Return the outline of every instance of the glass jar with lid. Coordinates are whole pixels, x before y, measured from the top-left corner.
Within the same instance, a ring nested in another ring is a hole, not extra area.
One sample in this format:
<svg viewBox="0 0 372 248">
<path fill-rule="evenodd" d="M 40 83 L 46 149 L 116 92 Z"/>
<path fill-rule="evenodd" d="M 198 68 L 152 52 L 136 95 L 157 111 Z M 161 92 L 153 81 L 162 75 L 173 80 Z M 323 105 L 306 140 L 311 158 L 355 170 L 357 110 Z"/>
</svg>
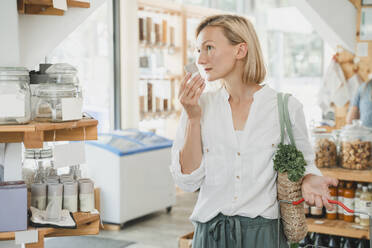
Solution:
<svg viewBox="0 0 372 248">
<path fill-rule="evenodd" d="M 37 101 L 34 112 L 35 120 L 38 121 L 61 122 L 65 121 L 78 120 L 82 119 L 82 103 L 83 103 L 81 91 L 79 85 L 78 86 L 77 70 L 68 64 L 54 64 L 45 71 L 48 75 L 48 83 L 39 85 L 35 90 L 35 96 L 37 97 Z"/>
<path fill-rule="evenodd" d="M 340 135 L 341 141 L 341 164 L 344 168 L 361 170 L 368 169 L 372 168 L 371 154 L 372 150 L 372 134 L 369 129 L 363 126 L 360 120 L 354 120 L 352 124 L 345 126 Z"/>
<path fill-rule="evenodd" d="M 53 156 L 52 147 L 46 147 L 41 149 L 25 149 L 24 154 L 24 158 L 22 168 L 22 177 L 29 188 L 33 183 L 42 183 L 46 182 L 47 170 L 52 167 Z"/>
<path fill-rule="evenodd" d="M 29 77 L 29 73 L 27 69 L 22 67 L 0 67 L 0 124 L 23 124 L 27 123 L 31 120 L 30 97 Z"/>
<path fill-rule="evenodd" d="M 313 130 L 313 136 L 312 134 L 315 157 L 315 163 L 318 168 L 323 168 L 336 167 L 337 165 L 337 148 L 335 139 L 333 135 L 322 130 Z"/>
</svg>

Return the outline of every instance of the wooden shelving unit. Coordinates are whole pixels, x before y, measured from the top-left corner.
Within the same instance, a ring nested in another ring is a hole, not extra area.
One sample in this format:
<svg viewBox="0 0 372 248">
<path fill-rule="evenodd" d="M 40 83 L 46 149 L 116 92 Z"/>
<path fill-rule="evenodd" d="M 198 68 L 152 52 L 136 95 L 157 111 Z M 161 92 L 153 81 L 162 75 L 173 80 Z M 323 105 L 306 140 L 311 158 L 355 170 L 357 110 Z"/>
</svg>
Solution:
<svg viewBox="0 0 372 248">
<path fill-rule="evenodd" d="M 369 227 L 363 227 L 355 223 L 351 223 L 340 220 L 317 219 L 311 218 L 307 218 L 308 231 L 332 235 L 335 235 L 361 239 L 364 238 L 369 239 Z M 320 168 L 323 175 L 335 178 L 339 180 L 352 181 L 369 183 L 372 182 L 372 170 L 354 170 L 341 168 Z"/>
<path fill-rule="evenodd" d="M 83 118 L 83 120 L 66 122 L 56 123 L 32 122 L 26 125 L 6 125 L 0 126 L 0 143 L 23 142 L 26 148 L 42 148 L 44 141 L 67 141 L 90 140 L 97 140 L 97 129 L 98 121 L 90 118 Z"/>
<path fill-rule="evenodd" d="M 308 230 L 309 232 L 313 232 L 327 234 L 331 235 L 344 236 L 348 237 L 361 239 L 364 238 L 369 239 L 369 233 L 368 228 L 363 228 L 362 230 L 360 226 L 354 223 L 350 223 L 340 220 L 336 220 L 318 219 L 308 218 L 307 220 Z"/>
<path fill-rule="evenodd" d="M 0 125 L 0 143 L 23 142 L 26 148 L 43 148 L 43 142 L 50 141 L 67 141 L 90 140 L 97 140 L 97 129 L 98 121 L 94 119 L 85 117 L 81 120 L 58 123 L 40 122 L 32 122 L 26 125 Z M 44 248 L 44 237 L 51 237 L 70 236 L 91 235 L 98 234 L 100 227 L 100 215 L 80 212 L 78 212 L 73 214 L 77 225 L 77 229 L 37 228 L 29 227 L 29 230 L 38 230 L 38 243 L 26 244 L 26 248 Z M 0 240 L 13 240 L 15 237 L 15 232 L 0 232 Z M 100 208 L 100 190 L 95 188 L 95 207 L 99 212 Z"/>
</svg>

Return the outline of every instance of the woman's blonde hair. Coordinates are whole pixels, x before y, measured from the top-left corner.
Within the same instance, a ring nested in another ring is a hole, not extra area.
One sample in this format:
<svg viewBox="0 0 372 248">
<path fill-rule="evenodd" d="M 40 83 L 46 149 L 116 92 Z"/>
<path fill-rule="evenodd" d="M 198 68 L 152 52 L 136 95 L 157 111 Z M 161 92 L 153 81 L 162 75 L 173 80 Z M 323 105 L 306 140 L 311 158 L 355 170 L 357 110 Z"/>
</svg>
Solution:
<svg viewBox="0 0 372 248">
<path fill-rule="evenodd" d="M 252 82 L 259 84 L 264 80 L 266 75 L 266 71 L 264 63 L 261 49 L 257 35 L 253 26 L 251 22 L 247 19 L 243 17 L 235 15 L 214 15 L 206 18 L 199 24 L 196 30 L 196 38 L 203 29 L 209 26 L 222 28 L 225 36 L 229 41 L 231 45 L 236 45 L 240 43 L 246 43 L 248 50 L 247 55 L 245 59 L 245 67 L 243 75 L 243 83 Z"/>
</svg>

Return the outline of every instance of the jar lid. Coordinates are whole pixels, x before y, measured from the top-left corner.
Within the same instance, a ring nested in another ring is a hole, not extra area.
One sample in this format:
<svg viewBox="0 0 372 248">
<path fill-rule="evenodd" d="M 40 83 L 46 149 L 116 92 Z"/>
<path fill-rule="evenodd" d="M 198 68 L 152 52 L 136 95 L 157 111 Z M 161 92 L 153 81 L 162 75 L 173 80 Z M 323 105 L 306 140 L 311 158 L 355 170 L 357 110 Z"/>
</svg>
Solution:
<svg viewBox="0 0 372 248">
<path fill-rule="evenodd" d="M 50 83 L 77 84 L 79 83 L 77 75 L 77 69 L 70 65 L 66 63 L 58 63 L 51 66 L 46 70 L 46 74 L 48 74 L 49 80 Z"/>
<path fill-rule="evenodd" d="M 367 128 L 362 125 L 362 121 L 360 120 L 353 120 L 353 121 L 351 125 L 347 125 L 342 129 L 340 137 L 341 136 L 343 137 L 348 136 L 366 136 L 371 135 L 371 133 L 370 129 Z"/>
<path fill-rule="evenodd" d="M 24 67 L 0 67 L 0 81 L 11 80 L 11 81 L 15 80 L 20 81 L 28 81 L 29 79 L 29 71 Z"/>
<path fill-rule="evenodd" d="M 45 147 L 47 148 L 39 149 L 26 149 L 24 154 L 25 158 L 30 159 L 37 159 L 52 158 L 53 156 L 52 148 L 50 147 Z"/>
</svg>

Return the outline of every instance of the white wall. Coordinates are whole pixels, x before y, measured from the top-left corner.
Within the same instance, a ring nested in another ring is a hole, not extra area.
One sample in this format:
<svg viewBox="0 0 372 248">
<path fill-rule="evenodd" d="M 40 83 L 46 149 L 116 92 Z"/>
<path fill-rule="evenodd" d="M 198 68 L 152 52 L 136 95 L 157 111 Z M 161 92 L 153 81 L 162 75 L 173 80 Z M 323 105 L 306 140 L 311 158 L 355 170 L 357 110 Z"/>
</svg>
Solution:
<svg viewBox="0 0 372 248">
<path fill-rule="evenodd" d="M 20 61 L 19 44 L 18 24 L 17 1 L 13 0 L 1 0 L 0 5 L 0 33 L 1 31 L 0 39 L 0 66 L 15 66 L 19 65 Z"/>
<path fill-rule="evenodd" d="M 0 29 L 1 33 L 0 38 L 0 66 L 23 66 L 32 69 L 43 60 L 45 56 L 49 53 L 73 31 L 92 13 L 107 0 L 91 0 L 91 7 L 86 9 L 84 8 L 70 8 L 65 12 L 64 16 L 34 15 L 18 15 L 17 8 L 17 0 L 0 0 Z"/>
<path fill-rule="evenodd" d="M 292 0 L 293 5 L 297 7 L 313 26 L 320 36 L 335 49 L 337 45 L 341 45 L 345 48 L 354 53 L 356 42 L 356 25 L 357 11 L 355 7 L 347 0 Z"/>
</svg>

